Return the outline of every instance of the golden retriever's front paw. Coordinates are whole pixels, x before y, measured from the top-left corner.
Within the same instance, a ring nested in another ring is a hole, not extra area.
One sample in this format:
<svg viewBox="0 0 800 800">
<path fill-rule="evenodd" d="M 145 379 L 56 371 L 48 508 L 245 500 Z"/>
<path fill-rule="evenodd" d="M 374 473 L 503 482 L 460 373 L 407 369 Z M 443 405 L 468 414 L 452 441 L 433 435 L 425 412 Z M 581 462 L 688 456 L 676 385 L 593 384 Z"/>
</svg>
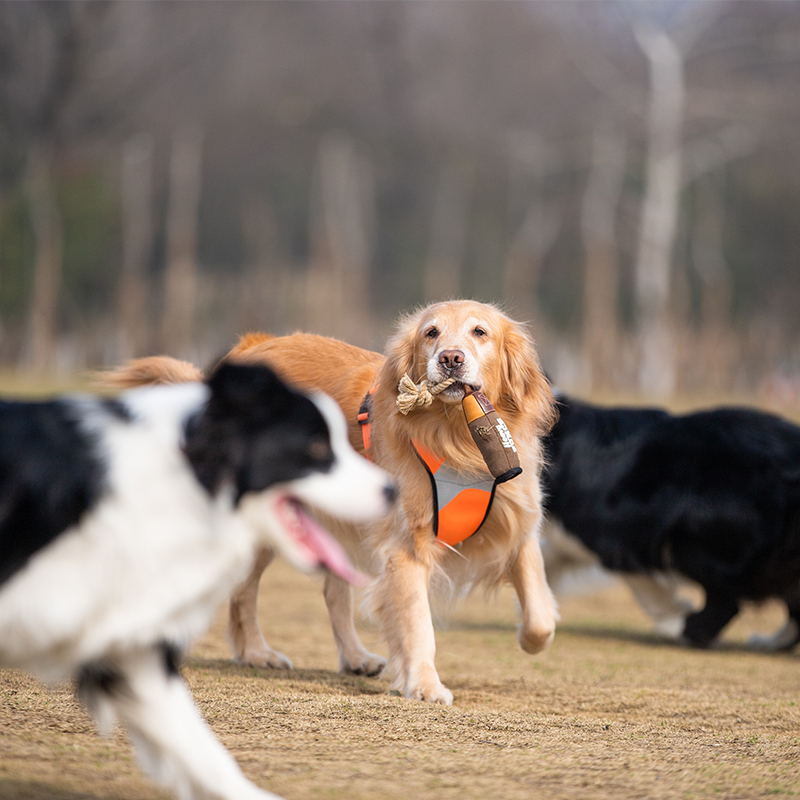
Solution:
<svg viewBox="0 0 800 800">
<path fill-rule="evenodd" d="M 242 654 L 238 655 L 235 660 L 239 663 L 249 666 L 267 669 L 282 669 L 289 670 L 293 669 L 293 665 L 289 658 L 280 652 L 274 650 L 266 645 L 259 647 L 251 647 L 245 648 Z"/>
<path fill-rule="evenodd" d="M 407 698 L 442 704 L 448 706 L 452 705 L 453 699 L 452 692 L 440 682 L 438 682 L 412 687 L 408 687 L 404 693 Z"/>
<path fill-rule="evenodd" d="M 544 650 L 552 643 L 555 633 L 555 626 L 535 628 L 527 630 L 520 627 L 518 635 L 519 644 L 523 651 L 530 654 L 536 654 Z"/>
<path fill-rule="evenodd" d="M 362 675 L 372 677 L 379 675 L 386 667 L 387 661 L 380 656 L 365 651 L 357 656 L 340 660 L 340 673 L 349 674 Z"/>
</svg>

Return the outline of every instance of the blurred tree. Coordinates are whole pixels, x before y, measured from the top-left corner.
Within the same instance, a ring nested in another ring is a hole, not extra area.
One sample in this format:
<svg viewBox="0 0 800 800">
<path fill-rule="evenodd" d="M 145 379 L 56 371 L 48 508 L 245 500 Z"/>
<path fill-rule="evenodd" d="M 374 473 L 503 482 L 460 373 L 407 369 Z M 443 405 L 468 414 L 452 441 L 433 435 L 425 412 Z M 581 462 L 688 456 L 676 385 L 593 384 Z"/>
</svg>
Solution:
<svg viewBox="0 0 800 800">
<path fill-rule="evenodd" d="M 588 367 L 588 388 L 593 391 L 609 392 L 614 386 L 615 356 L 620 344 L 619 327 L 620 315 L 618 307 L 619 274 L 616 224 L 625 170 L 626 143 L 624 134 L 619 131 L 607 115 L 603 114 L 593 133 L 591 162 L 581 209 L 581 227 L 585 253 L 584 280 L 583 351 Z"/>
<path fill-rule="evenodd" d="M 27 151 L 24 184 L 35 242 L 33 292 L 27 323 L 28 330 L 23 356 L 25 366 L 40 373 L 53 366 L 58 330 L 57 319 L 63 250 L 63 228 L 53 180 L 55 151 L 60 144 L 62 119 L 79 76 L 79 62 L 82 45 L 81 29 L 89 20 L 90 11 L 82 5 L 52 2 L 5 5 L 0 32 L 0 113 L 4 125 Z"/>
<path fill-rule="evenodd" d="M 117 303 L 119 324 L 117 334 L 117 359 L 124 360 L 146 353 L 150 347 L 148 317 L 148 267 L 153 245 L 153 202 L 152 191 L 154 142 L 152 135 L 140 133 L 127 138 L 123 146 L 121 187 L 123 222 L 123 251 L 122 268 L 118 288 Z"/>
<path fill-rule="evenodd" d="M 169 167 L 169 203 L 167 213 L 167 246 L 164 283 L 164 298 L 161 346 L 164 352 L 174 353 L 184 358 L 197 358 L 194 325 L 197 300 L 197 240 L 198 210 L 200 202 L 204 129 L 197 121 L 178 125 L 173 133 Z"/>
</svg>

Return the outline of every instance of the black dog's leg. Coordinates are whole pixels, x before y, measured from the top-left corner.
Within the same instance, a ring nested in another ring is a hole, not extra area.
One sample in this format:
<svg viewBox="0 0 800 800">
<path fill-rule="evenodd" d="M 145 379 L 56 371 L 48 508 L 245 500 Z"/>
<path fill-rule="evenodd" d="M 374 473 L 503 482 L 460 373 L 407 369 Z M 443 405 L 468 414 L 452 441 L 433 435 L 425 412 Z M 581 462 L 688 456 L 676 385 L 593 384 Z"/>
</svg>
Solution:
<svg viewBox="0 0 800 800">
<path fill-rule="evenodd" d="M 780 638 L 776 643 L 778 649 L 787 650 L 791 649 L 800 642 L 800 585 L 798 585 L 784 594 L 783 598 L 786 603 L 789 617 Z"/>
<path fill-rule="evenodd" d="M 706 602 L 703 608 L 687 617 L 684 629 L 683 636 L 689 644 L 695 647 L 705 648 L 710 646 L 724 627 L 739 612 L 739 605 L 736 599 L 727 595 L 717 594 L 710 590 L 706 590 Z"/>
</svg>

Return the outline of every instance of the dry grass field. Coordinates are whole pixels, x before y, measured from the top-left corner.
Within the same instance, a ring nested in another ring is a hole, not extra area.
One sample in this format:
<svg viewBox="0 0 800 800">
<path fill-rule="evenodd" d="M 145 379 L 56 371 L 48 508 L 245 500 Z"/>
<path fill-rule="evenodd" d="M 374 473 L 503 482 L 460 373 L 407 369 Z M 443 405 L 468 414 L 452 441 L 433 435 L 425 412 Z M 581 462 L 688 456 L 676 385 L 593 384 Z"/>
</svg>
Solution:
<svg viewBox="0 0 800 800">
<path fill-rule="evenodd" d="M 537 658 L 524 655 L 515 642 L 516 608 L 508 590 L 492 598 L 473 597 L 459 603 L 438 632 L 438 667 L 456 697 L 453 708 L 411 702 L 390 693 L 386 681 L 337 675 L 335 651 L 319 584 L 279 563 L 268 571 L 261 594 L 261 617 L 269 641 L 294 659 L 294 672 L 269 672 L 237 666 L 229 662 L 222 609 L 214 626 L 189 654 L 183 671 L 205 716 L 253 781 L 290 799 L 401 800 L 495 798 L 521 799 L 732 798 L 800 797 L 800 654 L 764 655 L 745 651 L 743 644 L 752 629 L 767 630 L 781 623 L 781 609 L 771 606 L 749 611 L 727 631 L 723 646 L 714 652 L 689 651 L 657 642 L 649 632 L 649 624 L 620 585 L 562 602 L 562 622 L 551 650 Z M 21 673 L 0 670 L 0 798 L 7 800 L 154 800 L 167 797 L 141 777 L 122 733 L 101 740 L 67 686 L 50 691 Z M 366 644 L 383 652 L 374 628 L 361 624 Z"/>
</svg>

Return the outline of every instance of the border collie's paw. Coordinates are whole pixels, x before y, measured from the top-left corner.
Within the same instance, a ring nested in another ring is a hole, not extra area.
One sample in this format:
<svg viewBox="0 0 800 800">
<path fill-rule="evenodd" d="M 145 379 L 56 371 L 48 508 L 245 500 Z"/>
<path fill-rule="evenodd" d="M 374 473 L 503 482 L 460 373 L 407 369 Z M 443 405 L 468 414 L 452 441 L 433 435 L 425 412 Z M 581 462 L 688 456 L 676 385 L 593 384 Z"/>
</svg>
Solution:
<svg viewBox="0 0 800 800">
<path fill-rule="evenodd" d="M 686 615 L 675 615 L 673 616 L 663 617 L 655 621 L 654 631 L 657 636 L 662 639 L 674 642 L 681 641 L 682 636 L 686 623 Z"/>
<path fill-rule="evenodd" d="M 774 633 L 769 635 L 761 635 L 755 634 L 748 638 L 748 646 L 756 650 L 771 652 L 788 651 L 794 648 L 800 640 L 800 627 L 794 619 L 789 618 L 783 627 Z"/>
</svg>

